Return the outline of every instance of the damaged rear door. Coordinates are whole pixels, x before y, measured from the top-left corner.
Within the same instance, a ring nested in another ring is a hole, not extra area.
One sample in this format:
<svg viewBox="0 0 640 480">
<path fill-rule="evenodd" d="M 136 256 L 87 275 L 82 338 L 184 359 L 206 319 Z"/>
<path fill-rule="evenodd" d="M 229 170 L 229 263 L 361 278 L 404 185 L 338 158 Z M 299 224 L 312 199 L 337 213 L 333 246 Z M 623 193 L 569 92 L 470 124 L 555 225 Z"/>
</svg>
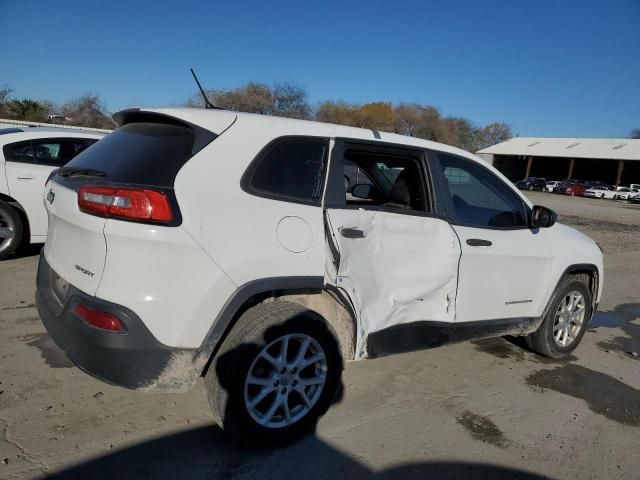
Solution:
<svg viewBox="0 0 640 480">
<path fill-rule="evenodd" d="M 337 288 L 350 299 L 358 320 L 357 357 L 376 356 L 428 347 L 434 341 L 432 326 L 454 326 L 458 267 L 461 251 L 458 238 L 448 222 L 436 214 L 425 154 L 423 150 L 356 141 L 337 140 L 333 149 L 325 203 L 327 227 L 328 258 L 325 281 Z M 366 175 L 362 182 L 345 188 L 344 170 L 356 166 Z"/>
</svg>

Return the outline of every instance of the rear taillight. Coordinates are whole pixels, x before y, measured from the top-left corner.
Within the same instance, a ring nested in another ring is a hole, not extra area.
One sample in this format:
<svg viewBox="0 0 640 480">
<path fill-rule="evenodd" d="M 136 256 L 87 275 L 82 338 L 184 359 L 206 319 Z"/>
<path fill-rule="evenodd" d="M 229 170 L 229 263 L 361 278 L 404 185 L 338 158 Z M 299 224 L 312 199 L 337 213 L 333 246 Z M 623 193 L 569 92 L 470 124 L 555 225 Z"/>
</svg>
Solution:
<svg viewBox="0 0 640 480">
<path fill-rule="evenodd" d="M 116 316 L 90 308 L 84 305 L 77 305 L 74 310 L 81 317 L 90 325 L 97 328 L 114 332 L 120 332 L 122 329 L 122 325 L 120 321 Z"/>
<path fill-rule="evenodd" d="M 144 189 L 97 186 L 82 186 L 78 192 L 78 205 L 80 210 L 86 213 L 105 217 L 122 218 L 144 222 L 148 221 L 152 222 L 169 223 L 174 218 L 167 194 L 153 190 Z"/>
</svg>

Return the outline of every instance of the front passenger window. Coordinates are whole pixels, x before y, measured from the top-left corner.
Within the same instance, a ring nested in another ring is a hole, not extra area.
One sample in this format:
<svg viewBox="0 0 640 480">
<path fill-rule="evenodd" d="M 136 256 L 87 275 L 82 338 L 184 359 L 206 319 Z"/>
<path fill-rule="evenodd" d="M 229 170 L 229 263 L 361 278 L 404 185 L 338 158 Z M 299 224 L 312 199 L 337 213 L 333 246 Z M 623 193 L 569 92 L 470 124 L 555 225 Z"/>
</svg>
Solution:
<svg viewBox="0 0 640 480">
<path fill-rule="evenodd" d="M 439 154 L 439 158 L 448 187 L 455 212 L 454 217 L 455 223 L 465 226 L 488 228 L 515 228 L 527 226 L 525 205 L 519 197 L 501 180 L 487 169 L 471 161 L 445 154 Z"/>
</svg>

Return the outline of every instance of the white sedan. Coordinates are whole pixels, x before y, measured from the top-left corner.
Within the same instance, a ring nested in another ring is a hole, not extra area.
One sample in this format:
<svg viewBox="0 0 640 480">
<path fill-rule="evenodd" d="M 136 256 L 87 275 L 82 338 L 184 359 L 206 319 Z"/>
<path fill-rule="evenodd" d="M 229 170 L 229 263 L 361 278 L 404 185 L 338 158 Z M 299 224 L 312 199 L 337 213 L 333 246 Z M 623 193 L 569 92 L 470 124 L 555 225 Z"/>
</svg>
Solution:
<svg viewBox="0 0 640 480">
<path fill-rule="evenodd" d="M 553 192 L 555 187 L 556 187 L 562 182 L 558 181 L 549 181 L 545 183 L 544 191 L 551 192 Z"/>
<path fill-rule="evenodd" d="M 609 199 L 617 199 L 621 197 L 616 190 L 612 190 L 605 187 L 599 186 L 595 186 L 597 187 L 592 187 L 588 189 L 584 192 L 583 196 L 587 197 L 591 197 Z"/>
<path fill-rule="evenodd" d="M 633 198 L 639 194 L 640 194 L 640 189 L 635 188 L 631 189 L 627 187 L 618 187 L 615 193 L 616 193 L 617 198 L 623 199 L 627 200 Z"/>
</svg>

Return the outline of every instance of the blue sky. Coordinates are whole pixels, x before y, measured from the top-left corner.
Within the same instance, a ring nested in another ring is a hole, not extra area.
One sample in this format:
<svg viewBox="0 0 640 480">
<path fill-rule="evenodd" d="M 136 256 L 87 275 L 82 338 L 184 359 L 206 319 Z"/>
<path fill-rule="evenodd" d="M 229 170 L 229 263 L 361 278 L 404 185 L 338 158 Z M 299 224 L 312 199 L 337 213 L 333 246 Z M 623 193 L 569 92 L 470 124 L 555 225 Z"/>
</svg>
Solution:
<svg viewBox="0 0 640 480">
<path fill-rule="evenodd" d="M 100 94 L 110 112 L 132 105 L 178 105 L 196 91 L 187 68 L 194 66 L 206 88 L 232 88 L 253 80 L 262 82 L 291 81 L 306 88 L 312 102 L 330 98 L 362 103 L 376 100 L 418 102 L 436 105 L 445 115 L 464 116 L 479 125 L 495 121 L 507 121 L 518 135 L 621 137 L 640 126 L 640 0 L 576 1 L 371 1 L 363 2 L 194 1 L 0 0 L 0 84 L 12 87 L 16 97 L 47 98 L 59 103 L 85 92 Z"/>
</svg>

